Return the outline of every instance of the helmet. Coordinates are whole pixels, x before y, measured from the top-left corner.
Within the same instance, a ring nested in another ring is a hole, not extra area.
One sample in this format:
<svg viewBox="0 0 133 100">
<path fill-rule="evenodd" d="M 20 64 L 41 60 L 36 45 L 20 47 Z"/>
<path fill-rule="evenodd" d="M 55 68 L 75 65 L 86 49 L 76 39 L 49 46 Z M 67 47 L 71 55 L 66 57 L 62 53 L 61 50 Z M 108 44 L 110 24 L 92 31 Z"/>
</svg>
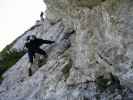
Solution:
<svg viewBox="0 0 133 100">
<path fill-rule="evenodd" d="M 31 35 L 31 39 L 34 40 L 36 39 L 36 36 L 35 35 Z"/>
<path fill-rule="evenodd" d="M 36 36 L 34 35 L 29 35 L 28 37 L 27 35 L 26 41 L 29 42 L 32 40 L 35 40 L 36 38 Z"/>
</svg>

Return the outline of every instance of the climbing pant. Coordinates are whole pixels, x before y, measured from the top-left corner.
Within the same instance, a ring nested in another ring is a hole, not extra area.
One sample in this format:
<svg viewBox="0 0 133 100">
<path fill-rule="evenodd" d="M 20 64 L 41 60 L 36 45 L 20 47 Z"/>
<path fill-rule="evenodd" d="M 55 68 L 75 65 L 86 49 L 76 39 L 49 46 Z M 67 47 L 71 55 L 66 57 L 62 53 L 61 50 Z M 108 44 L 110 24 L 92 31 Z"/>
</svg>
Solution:
<svg viewBox="0 0 133 100">
<path fill-rule="evenodd" d="M 35 53 L 38 53 L 42 55 L 47 58 L 48 57 L 47 53 L 43 50 L 39 48 L 34 51 L 28 51 L 29 62 L 32 63 L 33 63 L 33 58 L 35 58 Z"/>
<path fill-rule="evenodd" d="M 29 76 L 32 76 L 32 71 L 30 67 L 28 71 L 29 71 Z"/>
</svg>

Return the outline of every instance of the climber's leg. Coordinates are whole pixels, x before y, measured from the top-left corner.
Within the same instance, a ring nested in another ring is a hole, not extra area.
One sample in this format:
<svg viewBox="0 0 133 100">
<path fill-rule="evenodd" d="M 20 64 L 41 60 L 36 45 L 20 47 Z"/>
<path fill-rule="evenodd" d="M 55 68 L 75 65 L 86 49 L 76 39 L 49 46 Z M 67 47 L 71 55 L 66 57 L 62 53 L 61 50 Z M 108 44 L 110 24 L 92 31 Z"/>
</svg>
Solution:
<svg viewBox="0 0 133 100">
<path fill-rule="evenodd" d="M 29 61 L 32 65 L 33 61 L 33 57 L 35 57 L 35 54 L 31 52 L 28 52 Z"/>
<path fill-rule="evenodd" d="M 32 76 L 32 73 L 31 66 L 28 70 L 29 77 L 30 76 Z"/>
<path fill-rule="evenodd" d="M 38 53 L 44 56 L 46 58 L 44 59 L 40 59 L 38 62 L 38 66 L 40 67 L 45 64 L 46 64 L 48 56 L 46 52 L 39 48 L 39 49 L 36 50 L 36 53 Z"/>
<path fill-rule="evenodd" d="M 43 50 L 39 48 L 39 49 L 36 50 L 36 52 L 43 55 L 44 57 L 48 58 L 48 57 L 47 53 Z"/>
</svg>

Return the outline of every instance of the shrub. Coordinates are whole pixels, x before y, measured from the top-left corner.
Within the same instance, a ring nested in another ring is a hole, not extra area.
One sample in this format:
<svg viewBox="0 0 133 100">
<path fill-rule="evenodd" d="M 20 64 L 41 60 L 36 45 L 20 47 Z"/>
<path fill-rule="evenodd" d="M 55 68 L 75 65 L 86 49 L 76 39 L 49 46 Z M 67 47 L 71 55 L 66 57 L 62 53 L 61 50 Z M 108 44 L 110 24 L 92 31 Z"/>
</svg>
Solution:
<svg viewBox="0 0 133 100">
<path fill-rule="evenodd" d="M 1 76 L 0 80 L 3 79 L 2 76 L 2 74 L 6 71 L 18 61 L 25 53 L 26 52 L 22 51 L 12 50 L 11 52 L 10 47 L 11 46 L 8 46 L 4 48 L 0 53 L 0 78 Z"/>
</svg>

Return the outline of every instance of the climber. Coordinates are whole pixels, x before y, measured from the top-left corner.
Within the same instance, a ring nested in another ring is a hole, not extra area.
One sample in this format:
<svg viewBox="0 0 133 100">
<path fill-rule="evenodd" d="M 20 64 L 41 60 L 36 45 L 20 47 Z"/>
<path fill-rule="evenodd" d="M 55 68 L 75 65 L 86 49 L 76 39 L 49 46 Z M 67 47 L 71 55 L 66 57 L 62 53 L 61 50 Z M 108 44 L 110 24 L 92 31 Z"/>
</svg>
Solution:
<svg viewBox="0 0 133 100">
<path fill-rule="evenodd" d="M 44 21 L 43 15 L 45 14 L 42 12 L 41 11 L 40 17 L 41 21 Z"/>
<path fill-rule="evenodd" d="M 41 54 L 45 57 L 47 58 L 48 56 L 46 52 L 44 50 L 40 49 L 40 46 L 43 44 L 50 44 L 54 43 L 54 41 L 39 39 L 41 38 L 36 38 L 36 36 L 32 35 L 28 36 L 27 35 L 25 46 L 26 47 L 28 52 L 29 61 L 32 65 L 33 61 L 34 57 L 35 59 L 35 53 L 37 53 Z"/>
</svg>

